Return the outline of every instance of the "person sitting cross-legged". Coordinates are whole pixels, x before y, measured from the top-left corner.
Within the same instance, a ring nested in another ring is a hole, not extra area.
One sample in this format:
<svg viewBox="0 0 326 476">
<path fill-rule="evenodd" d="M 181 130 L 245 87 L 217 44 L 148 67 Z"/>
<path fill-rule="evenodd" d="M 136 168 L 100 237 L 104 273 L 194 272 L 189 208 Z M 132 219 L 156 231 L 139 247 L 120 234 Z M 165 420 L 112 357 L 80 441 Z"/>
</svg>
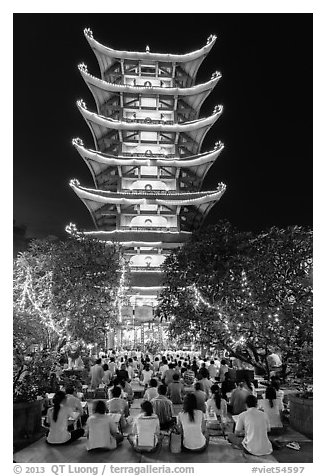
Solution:
<svg viewBox="0 0 326 476">
<path fill-rule="evenodd" d="M 84 429 L 80 428 L 72 431 L 68 431 L 68 420 L 70 416 L 73 416 L 73 411 L 70 405 L 68 405 L 66 395 L 64 391 L 58 391 L 53 398 L 53 406 L 48 410 L 46 418 L 48 424 L 50 428 L 46 441 L 48 444 L 55 445 L 69 444 L 84 435 Z"/>
<path fill-rule="evenodd" d="M 129 407 L 128 403 L 125 399 L 121 398 L 121 395 L 122 391 L 120 386 L 114 386 L 111 392 L 113 398 L 110 399 L 107 403 L 108 412 L 111 413 L 116 413 L 121 414 L 121 419 L 120 421 L 122 430 L 123 430 L 127 427 L 127 423 L 126 419 L 129 415 Z"/>
<path fill-rule="evenodd" d="M 158 416 L 161 430 L 167 430 L 172 427 L 176 423 L 176 419 L 173 415 L 173 405 L 171 401 L 166 396 L 167 388 L 164 384 L 160 384 L 158 388 L 158 396 L 151 400 L 155 414 Z"/>
<path fill-rule="evenodd" d="M 209 443 L 209 436 L 207 431 L 203 412 L 197 408 L 197 403 L 195 394 L 191 393 L 186 395 L 184 402 L 183 412 L 180 412 L 177 418 L 178 426 L 182 436 L 182 448 L 184 451 L 199 452 L 197 453 L 204 451 L 207 447 Z"/>
<path fill-rule="evenodd" d="M 168 386 L 167 396 L 170 398 L 173 404 L 180 404 L 183 402 L 183 398 L 185 393 L 184 390 L 184 386 L 180 381 L 180 375 L 178 374 L 174 374 L 173 376 L 173 380 Z"/>
<path fill-rule="evenodd" d="M 229 434 L 228 437 L 229 442 L 239 448 L 243 448 L 248 453 L 257 456 L 261 456 L 271 454 L 273 450 L 272 445 L 267 434 L 270 429 L 269 421 L 267 415 L 263 412 L 257 409 L 257 398 L 253 395 L 248 395 L 246 403 L 248 409 L 240 414 L 235 429 L 235 433 Z"/>
<path fill-rule="evenodd" d="M 158 397 L 159 394 L 158 393 L 157 387 L 158 383 L 156 379 L 155 378 L 151 378 L 149 382 L 149 386 L 146 390 L 143 398 L 146 400 L 150 401 L 154 398 Z"/>
<path fill-rule="evenodd" d="M 159 447 L 161 442 L 159 437 L 160 433 L 160 429 L 159 420 L 156 414 L 153 413 L 153 407 L 150 401 L 145 400 L 141 405 L 141 413 L 135 420 L 132 429 L 132 433 L 128 435 L 128 440 L 136 452 L 155 452 Z"/>
<path fill-rule="evenodd" d="M 266 387 L 266 392 L 263 399 L 259 400 L 259 404 L 258 408 L 264 411 L 268 418 L 272 433 L 277 433 L 281 432 L 283 428 L 283 424 L 281 420 L 281 416 L 284 409 L 283 405 L 280 399 L 277 399 L 275 387 L 271 386 Z"/>
<path fill-rule="evenodd" d="M 210 416 L 211 412 L 217 416 L 217 421 L 207 422 L 207 427 L 213 429 L 221 427 L 224 431 L 226 426 L 227 420 L 227 404 L 226 400 L 222 398 L 221 392 L 220 388 L 218 384 L 213 384 L 211 388 L 212 396 L 206 403 L 207 407 L 207 412 Z"/>
<path fill-rule="evenodd" d="M 87 440 L 86 446 L 88 451 L 101 448 L 111 450 L 116 449 L 118 445 L 122 443 L 123 439 L 123 435 L 118 432 L 116 424 L 111 416 L 106 413 L 106 405 L 104 401 L 100 400 L 95 402 L 93 413 L 87 420 L 86 432 Z"/>
</svg>

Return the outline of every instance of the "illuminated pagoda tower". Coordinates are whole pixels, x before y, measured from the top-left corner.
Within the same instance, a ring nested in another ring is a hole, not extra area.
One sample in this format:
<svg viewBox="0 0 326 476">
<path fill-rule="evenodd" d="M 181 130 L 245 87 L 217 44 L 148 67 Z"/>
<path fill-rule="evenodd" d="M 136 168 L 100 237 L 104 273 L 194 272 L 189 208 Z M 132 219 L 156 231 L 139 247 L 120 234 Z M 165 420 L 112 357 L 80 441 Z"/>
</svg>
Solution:
<svg viewBox="0 0 326 476">
<path fill-rule="evenodd" d="M 161 338 L 161 329 L 151 323 L 158 293 L 162 288 L 162 264 L 170 251 L 181 246 L 191 238 L 191 233 L 200 227 L 205 217 L 214 204 L 220 199 L 225 190 L 225 185 L 220 183 L 214 191 L 202 191 L 202 184 L 206 174 L 223 149 L 223 143 L 217 142 L 213 150 L 201 153 L 201 147 L 206 134 L 222 113 L 222 106 L 216 106 L 209 117 L 199 118 L 201 106 L 222 76 L 216 71 L 206 83 L 196 85 L 196 76 L 200 65 L 215 43 L 216 37 L 211 35 L 202 49 L 186 54 L 164 54 L 151 52 L 147 45 L 145 52 L 118 51 L 104 46 L 94 39 L 91 29 L 85 29 L 84 33 L 99 62 L 101 79 L 91 75 L 85 64 L 80 64 L 79 69 L 95 100 L 97 112 L 89 110 L 82 99 L 76 103 L 92 133 L 95 149 L 88 149 L 80 139 L 74 139 L 73 144 L 90 169 L 94 182 L 94 188 L 85 188 L 75 179 L 69 184 L 89 210 L 96 229 L 87 233 L 101 240 L 121 243 L 131 270 L 130 305 L 122 308 L 122 327 L 132 326 L 133 339 L 137 339 L 136 327 L 141 334 L 142 344 L 146 327 L 152 330 L 146 332 L 147 338 L 158 331 Z"/>
</svg>

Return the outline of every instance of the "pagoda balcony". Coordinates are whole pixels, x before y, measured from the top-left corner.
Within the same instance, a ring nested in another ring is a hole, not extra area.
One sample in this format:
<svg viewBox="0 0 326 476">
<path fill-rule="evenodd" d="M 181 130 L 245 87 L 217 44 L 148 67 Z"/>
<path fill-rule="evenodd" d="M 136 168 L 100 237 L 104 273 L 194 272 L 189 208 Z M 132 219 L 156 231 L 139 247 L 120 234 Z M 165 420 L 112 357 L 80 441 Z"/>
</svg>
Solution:
<svg viewBox="0 0 326 476">
<path fill-rule="evenodd" d="M 162 154 L 156 153 L 146 154 L 146 152 L 142 153 L 131 153 L 123 152 L 123 157 L 130 157 L 150 159 L 153 158 L 177 158 L 175 154 Z"/>
<path fill-rule="evenodd" d="M 174 121 L 156 120 L 150 118 L 140 119 L 136 119 L 122 118 L 122 122 L 140 124 L 159 124 L 170 125 L 174 125 L 175 123 Z"/>
<path fill-rule="evenodd" d="M 163 272 L 162 268 L 159 266 L 130 266 L 130 268 L 129 268 L 131 272 L 157 272 Z"/>
<path fill-rule="evenodd" d="M 133 190 L 127 189 L 123 189 L 122 188 L 121 193 L 128 193 L 144 195 L 170 195 L 168 194 L 174 195 L 178 193 L 178 191 L 176 190 L 169 190 L 153 189 L 149 191 L 147 191 L 143 189 L 131 189 Z"/>
<path fill-rule="evenodd" d="M 178 227 L 165 227 L 145 226 L 140 227 L 132 226 L 121 226 L 120 225 L 119 230 L 138 231 L 151 231 L 174 232 L 179 232 Z"/>
</svg>

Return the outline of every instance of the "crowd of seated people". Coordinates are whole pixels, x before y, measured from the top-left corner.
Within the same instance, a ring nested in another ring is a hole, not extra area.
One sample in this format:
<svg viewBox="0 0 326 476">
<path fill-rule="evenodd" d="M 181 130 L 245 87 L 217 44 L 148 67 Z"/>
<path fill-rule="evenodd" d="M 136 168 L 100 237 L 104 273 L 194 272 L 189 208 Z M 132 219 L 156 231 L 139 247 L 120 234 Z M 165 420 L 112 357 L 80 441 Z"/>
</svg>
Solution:
<svg viewBox="0 0 326 476">
<path fill-rule="evenodd" d="M 100 388 L 105 389 L 106 399 L 94 399 L 92 410 L 87 420 L 85 429 L 69 427 L 69 420 L 73 412 L 84 416 L 80 400 L 73 387 L 67 386 L 66 392 L 58 391 L 53 399 L 53 406 L 48 410 L 47 419 L 49 430 L 47 443 L 57 445 L 70 443 L 85 434 L 87 441 L 86 446 L 89 451 L 98 448 L 113 450 L 118 447 L 126 436 L 133 449 L 138 452 L 154 452 L 161 446 L 162 432 L 174 430 L 181 434 L 182 451 L 200 452 L 205 451 L 209 443 L 209 430 L 222 428 L 224 433 L 230 420 L 227 414 L 238 415 L 234 433 L 228 432 L 228 440 L 235 446 L 255 455 L 270 454 L 271 448 L 268 432 L 282 428 L 283 394 L 278 380 L 274 379 L 266 389 L 265 395 L 257 402 L 255 387 L 251 381 L 245 378 L 238 382 L 234 390 L 228 375 L 229 364 L 224 360 L 211 359 L 201 359 L 194 355 L 132 356 L 128 355 L 118 356 L 113 352 L 109 355 L 102 355 L 90 369 L 90 388 L 95 391 Z M 134 400 L 133 384 L 136 380 L 143 390 L 140 414 L 131 422 L 130 407 Z"/>
</svg>

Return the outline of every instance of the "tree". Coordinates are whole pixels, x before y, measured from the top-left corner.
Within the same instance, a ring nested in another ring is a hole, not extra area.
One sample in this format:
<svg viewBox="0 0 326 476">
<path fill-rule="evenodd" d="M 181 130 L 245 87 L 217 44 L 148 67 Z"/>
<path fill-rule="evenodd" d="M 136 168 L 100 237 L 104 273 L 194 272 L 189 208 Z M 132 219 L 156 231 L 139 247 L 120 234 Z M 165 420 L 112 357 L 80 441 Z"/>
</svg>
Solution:
<svg viewBox="0 0 326 476">
<path fill-rule="evenodd" d="M 170 333 L 182 343 L 196 342 L 201 345 L 207 345 L 228 350 L 230 354 L 252 365 L 260 367 L 269 373 L 268 355 L 274 351 L 282 354 L 285 374 L 288 363 L 300 362 L 301 371 L 311 375 L 312 321 L 312 284 L 311 280 L 312 260 L 312 233 L 299 227 L 290 227 L 284 230 L 273 228 L 267 232 L 255 236 L 250 233 L 239 233 L 227 223 L 221 222 L 215 227 L 206 229 L 201 235 L 195 235 L 193 241 L 180 250 L 170 255 L 165 262 L 166 287 L 160 298 L 157 314 L 160 318 L 170 319 Z"/>
<path fill-rule="evenodd" d="M 29 333 L 38 332 L 33 338 L 50 348 L 61 343 L 65 338 L 82 339 L 86 342 L 96 342 L 103 337 L 108 327 L 114 327 L 117 320 L 119 305 L 124 293 L 126 273 L 123 260 L 118 248 L 84 236 L 79 239 L 71 237 L 64 241 L 34 240 L 31 244 L 29 250 L 20 254 L 14 263 L 14 337 L 21 345 L 24 328 L 29 329 Z"/>
</svg>

